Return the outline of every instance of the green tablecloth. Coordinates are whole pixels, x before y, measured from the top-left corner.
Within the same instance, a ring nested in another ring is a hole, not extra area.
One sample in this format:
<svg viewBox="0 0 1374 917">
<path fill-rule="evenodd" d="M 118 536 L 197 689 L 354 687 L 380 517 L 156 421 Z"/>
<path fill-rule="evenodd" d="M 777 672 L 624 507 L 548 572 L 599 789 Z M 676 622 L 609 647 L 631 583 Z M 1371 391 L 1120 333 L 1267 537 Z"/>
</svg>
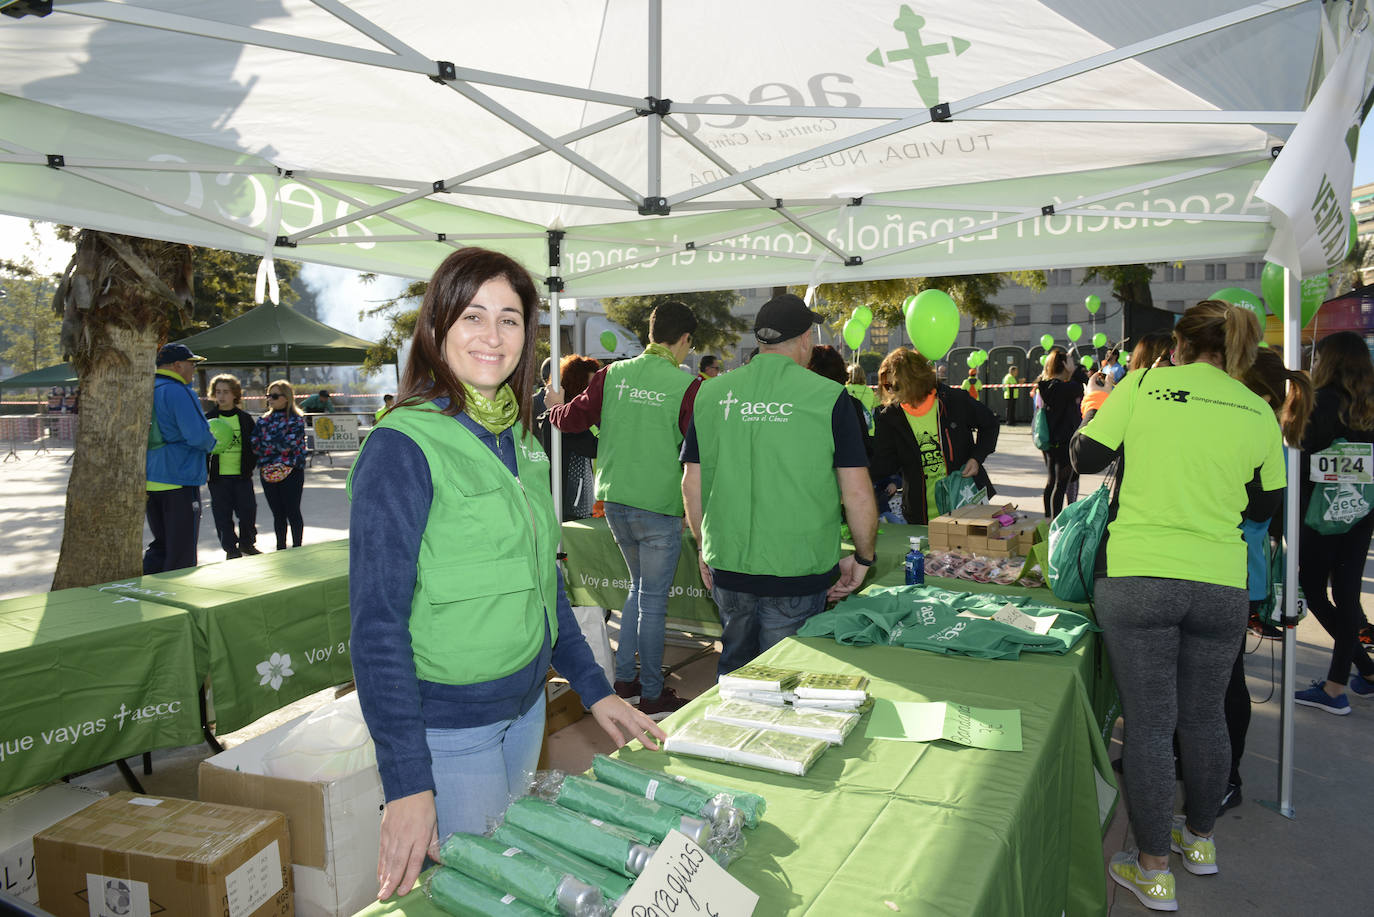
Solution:
<svg viewBox="0 0 1374 917">
<path fill-rule="evenodd" d="M 188 614 L 182 610 L 85 589 L 72 589 L 0 601 L 0 796 L 70 773 L 154 749 L 192 744 L 199 740 L 198 679 L 192 663 L 192 626 Z"/>
<path fill-rule="evenodd" d="M 563 523 L 562 531 L 569 595 L 573 604 L 621 609 L 628 591 L 628 570 L 604 519 L 589 519 Z M 1098 635 L 1088 635 L 1068 656 L 1035 657 L 1034 663 L 1069 668 L 1081 677 L 1102 735 L 1109 736 L 1120 708 L 1111 669 Z M 689 531 L 684 529 L 683 546 L 668 603 L 668 618 L 671 625 L 695 633 L 720 636 L 719 614 L 710 596 L 704 591 L 696 563 L 696 548 Z M 927 526 L 882 524 L 878 536 L 875 563 L 864 585 L 900 585 L 904 583 L 903 563 L 911 536 L 926 536 Z M 1068 609 L 1096 620 L 1090 605 L 1061 601 L 1047 588 L 1029 588 L 927 576 L 927 584 L 955 591 L 1029 596 L 1038 603 Z"/>
<path fill-rule="evenodd" d="M 1102 859 L 1102 831 L 1118 798 L 1105 750 L 1077 676 L 1065 668 L 932 655 L 891 647 L 845 647 L 825 639 L 786 640 L 760 657 L 767 663 L 825 671 L 867 673 L 872 694 L 895 700 L 950 700 L 984 707 L 1021 709 L 1023 752 L 988 752 L 941 742 L 926 744 L 868 740 L 861 724 L 842 746 L 828 750 L 805 777 L 799 778 L 645 750 L 620 753 L 637 764 L 760 793 L 769 803 L 762 825 L 749 833 L 745 853 L 728 871 L 761 896 L 756 915 L 889 915 L 896 913 L 967 915 L 1105 915 L 1106 885 Z M 372 907 L 361 913 L 429 917 L 440 913 L 417 891 L 398 903 Z M 713 689 L 665 724 L 687 721 L 715 695 Z"/>
<path fill-rule="evenodd" d="M 235 730 L 285 705 L 327 687 L 347 682 L 353 678 L 349 648 L 348 543 L 341 540 L 96 586 L 102 592 L 126 595 L 189 611 L 194 626 L 196 671 L 211 678 L 217 729 L 221 733 Z"/>
</svg>

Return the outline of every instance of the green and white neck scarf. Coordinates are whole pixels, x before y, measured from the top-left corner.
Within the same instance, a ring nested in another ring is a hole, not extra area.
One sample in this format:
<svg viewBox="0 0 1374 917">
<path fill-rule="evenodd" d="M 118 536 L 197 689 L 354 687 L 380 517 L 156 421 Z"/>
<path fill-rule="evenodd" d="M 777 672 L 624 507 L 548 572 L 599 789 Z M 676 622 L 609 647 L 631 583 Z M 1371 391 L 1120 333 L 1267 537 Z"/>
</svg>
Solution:
<svg viewBox="0 0 1374 917">
<path fill-rule="evenodd" d="M 464 381 L 465 406 L 464 410 L 473 420 L 493 434 L 499 434 L 513 425 L 518 417 L 518 403 L 509 384 L 501 385 L 494 398 L 488 399 Z"/>
</svg>

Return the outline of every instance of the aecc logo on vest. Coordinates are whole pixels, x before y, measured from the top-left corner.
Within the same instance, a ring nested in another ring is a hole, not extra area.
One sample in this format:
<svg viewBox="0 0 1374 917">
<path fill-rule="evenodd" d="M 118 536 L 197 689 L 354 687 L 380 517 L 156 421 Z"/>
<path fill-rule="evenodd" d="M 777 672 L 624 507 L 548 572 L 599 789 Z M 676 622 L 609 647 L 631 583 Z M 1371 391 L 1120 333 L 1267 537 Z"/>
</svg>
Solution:
<svg viewBox="0 0 1374 917">
<path fill-rule="evenodd" d="M 717 402 L 724 407 L 723 419 L 729 420 L 732 405 L 740 405 L 737 415 L 742 422 L 787 422 L 793 413 L 794 403 L 788 402 L 761 401 L 753 402 L 735 398 L 732 391 L 728 391 L 726 398 Z"/>
<path fill-rule="evenodd" d="M 624 399 L 627 389 L 629 394 L 629 399 L 633 403 L 654 407 L 662 406 L 666 402 L 667 393 L 645 389 L 635 388 L 624 378 L 614 387 L 617 391 L 617 401 Z"/>
</svg>

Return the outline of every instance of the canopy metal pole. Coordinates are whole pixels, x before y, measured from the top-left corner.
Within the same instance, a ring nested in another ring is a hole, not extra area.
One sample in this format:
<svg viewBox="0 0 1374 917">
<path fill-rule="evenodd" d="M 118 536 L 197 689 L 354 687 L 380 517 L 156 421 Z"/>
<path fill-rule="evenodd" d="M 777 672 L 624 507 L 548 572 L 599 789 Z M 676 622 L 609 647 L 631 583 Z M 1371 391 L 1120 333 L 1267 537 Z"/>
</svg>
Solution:
<svg viewBox="0 0 1374 917">
<path fill-rule="evenodd" d="M 1296 817 L 1293 804 L 1296 667 L 1296 633 L 1298 594 L 1300 471 L 1300 450 L 1289 446 L 1287 450 L 1287 488 L 1285 496 L 1285 544 L 1282 671 L 1280 687 L 1280 737 L 1277 812 L 1288 818 Z M 1300 310 L 1301 293 L 1299 276 L 1285 267 L 1284 328 L 1284 361 L 1290 370 L 1302 369 Z"/>
<path fill-rule="evenodd" d="M 662 7 L 661 0 L 650 0 L 648 7 L 648 34 L 647 38 L 648 58 L 648 96 L 656 100 L 662 98 Z M 658 198 L 662 193 L 661 145 L 662 137 L 662 116 L 655 111 L 646 118 L 647 136 L 647 197 Z"/>
<path fill-rule="evenodd" d="M 549 231 L 549 263 L 548 272 L 550 323 L 550 376 L 549 385 L 552 391 L 560 392 L 559 364 L 561 359 L 561 330 L 560 295 L 563 284 L 560 272 L 563 233 L 559 231 Z M 560 525 L 563 521 L 563 505 L 562 500 L 563 472 L 561 432 L 550 422 L 550 442 L 549 455 L 552 496 L 557 519 Z"/>
</svg>

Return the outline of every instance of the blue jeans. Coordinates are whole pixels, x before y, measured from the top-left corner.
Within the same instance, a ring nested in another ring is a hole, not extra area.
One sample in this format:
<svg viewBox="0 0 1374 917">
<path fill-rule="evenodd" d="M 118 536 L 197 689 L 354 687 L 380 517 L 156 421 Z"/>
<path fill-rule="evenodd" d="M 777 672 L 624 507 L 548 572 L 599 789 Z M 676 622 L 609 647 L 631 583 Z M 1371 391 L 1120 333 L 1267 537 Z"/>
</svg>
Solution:
<svg viewBox="0 0 1374 917">
<path fill-rule="evenodd" d="M 435 801 L 440 843 L 455 831 L 482 834 L 488 829 L 488 820 L 504 812 L 512 796 L 524 795 L 537 766 L 544 733 L 545 704 L 542 697 L 521 717 L 477 727 L 449 729 L 425 729 L 432 762 L 431 766 L 436 788 Z"/>
<path fill-rule="evenodd" d="M 663 687 L 662 664 L 668 593 L 673 580 L 681 549 L 683 519 L 617 503 L 605 502 L 606 521 L 630 571 L 630 588 L 622 610 L 619 641 L 616 653 L 616 681 L 631 682 L 635 676 L 635 656 L 639 654 L 639 672 L 642 686 L 641 697 L 647 700 L 659 698 Z"/>
<path fill-rule="evenodd" d="M 718 664 L 718 676 L 734 671 L 783 639 L 796 633 L 808 618 L 823 611 L 826 603 L 826 590 L 802 596 L 767 596 L 729 590 L 716 585 L 712 590 L 712 596 L 718 607 L 722 623 L 722 649 Z"/>
</svg>

